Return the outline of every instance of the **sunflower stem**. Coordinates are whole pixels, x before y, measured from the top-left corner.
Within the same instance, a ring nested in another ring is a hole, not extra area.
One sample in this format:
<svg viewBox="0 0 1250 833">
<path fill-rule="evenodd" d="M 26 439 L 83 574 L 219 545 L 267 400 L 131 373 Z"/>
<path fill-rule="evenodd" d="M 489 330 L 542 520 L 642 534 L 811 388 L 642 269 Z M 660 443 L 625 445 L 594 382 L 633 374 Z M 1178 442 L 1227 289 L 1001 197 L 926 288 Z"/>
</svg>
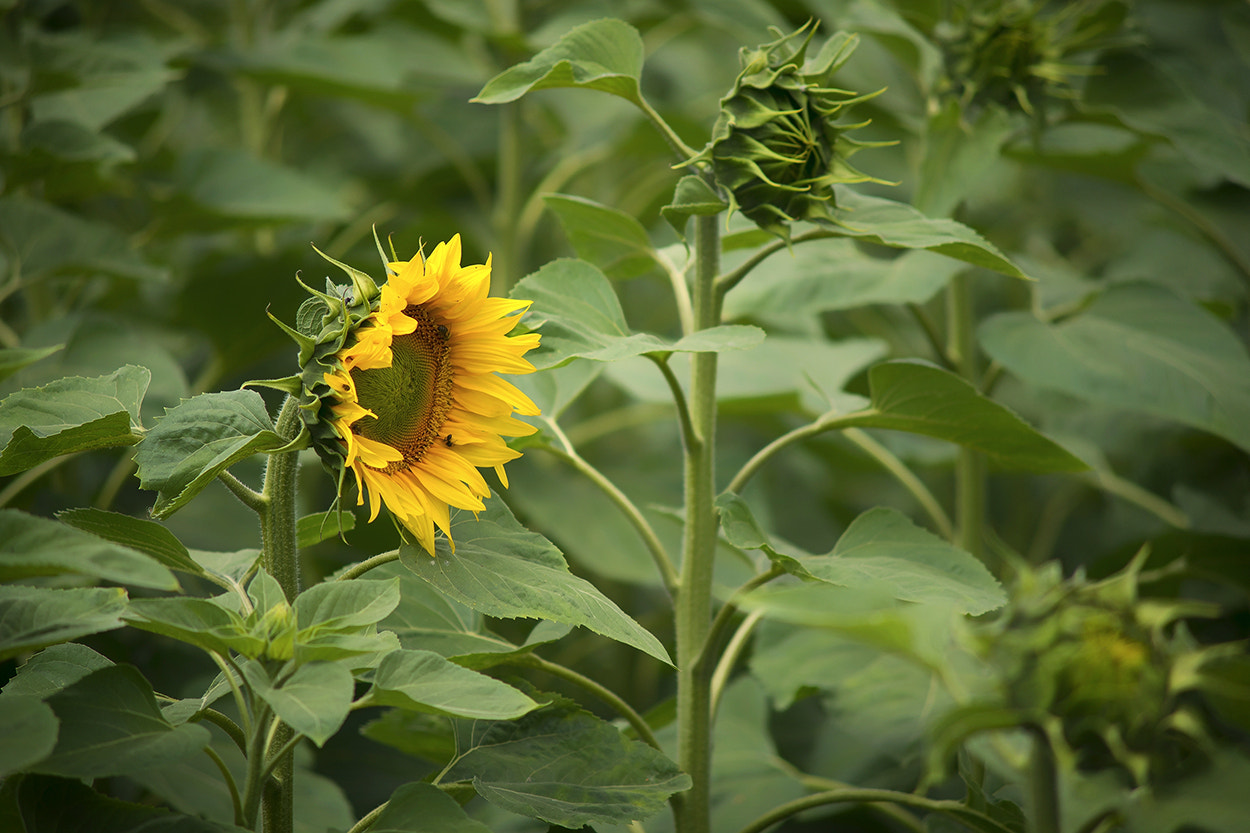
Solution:
<svg viewBox="0 0 1250 833">
<path fill-rule="evenodd" d="M 679 833 L 705 833 L 709 830 L 711 709 L 710 704 L 710 677 L 715 661 L 703 651 L 711 626 L 711 594 L 718 519 L 714 508 L 717 353 L 701 352 L 692 354 L 690 393 L 691 435 L 684 454 L 685 522 L 681 576 L 676 602 L 678 762 L 693 783 L 677 806 L 676 828 Z M 714 284 L 719 262 L 719 219 L 714 216 L 695 217 L 695 278 L 693 292 L 694 328 L 696 332 L 719 324 L 721 296 Z"/>
<path fill-rule="evenodd" d="M 980 453 L 968 447 L 960 446 L 956 465 L 956 489 L 958 542 L 963 549 L 980 559 L 984 558 L 983 533 L 985 510 L 986 470 Z M 962 377 L 979 389 L 974 325 L 973 301 L 969 274 L 961 273 L 953 278 L 947 289 L 948 339 L 947 352 Z"/>
<path fill-rule="evenodd" d="M 298 466 L 298 450 L 276 452 L 269 456 L 262 491 L 264 505 L 260 514 L 262 531 L 262 566 L 276 579 L 289 603 L 294 601 L 300 591 L 300 585 L 296 523 L 296 489 Z M 277 788 L 264 790 L 263 830 L 267 833 L 291 833 L 293 826 L 293 755 L 291 749 L 283 752 L 274 770 L 277 780 Z M 288 396 L 282 407 L 275 426 L 276 433 L 285 439 L 294 439 L 300 431 L 298 400 Z M 292 736 L 292 730 L 283 724 L 274 735 L 274 748 L 284 749 Z M 263 747 L 254 754 L 264 754 Z"/>
</svg>

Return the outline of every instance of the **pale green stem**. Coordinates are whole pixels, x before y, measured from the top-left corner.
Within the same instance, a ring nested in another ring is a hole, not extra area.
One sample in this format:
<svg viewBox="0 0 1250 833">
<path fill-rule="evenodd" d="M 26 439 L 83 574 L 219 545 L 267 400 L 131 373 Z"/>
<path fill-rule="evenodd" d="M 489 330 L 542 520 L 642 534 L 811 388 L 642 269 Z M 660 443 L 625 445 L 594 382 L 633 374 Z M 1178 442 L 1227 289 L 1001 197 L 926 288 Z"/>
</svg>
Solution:
<svg viewBox="0 0 1250 833">
<path fill-rule="evenodd" d="M 497 158 L 497 179 L 495 209 L 493 219 L 497 237 L 503 248 L 495 272 L 500 288 L 505 291 L 516 282 L 521 264 L 517 262 L 520 242 L 517 236 L 518 220 L 521 209 L 520 189 L 521 161 L 519 123 L 521 102 L 515 101 L 501 106 Z"/>
<path fill-rule="evenodd" d="M 132 455 L 127 453 L 119 459 L 109 474 L 93 502 L 94 507 L 108 510 L 112 505 L 117 495 L 130 476 L 134 473 L 136 466 Z"/>
<path fill-rule="evenodd" d="M 644 718 L 625 701 L 614 692 L 592 679 L 570 668 L 547 660 L 532 653 L 527 653 L 510 660 L 511 664 L 523 665 L 539 670 L 574 684 L 587 691 L 608 705 L 624 718 L 635 731 L 641 740 L 656 749 L 662 751 L 662 747 Z"/>
<path fill-rule="evenodd" d="M 695 440 L 695 433 L 685 395 L 680 383 L 668 362 L 668 354 L 661 355 L 650 353 L 645 356 L 657 365 L 670 389 L 677 411 L 683 442 L 688 448 Z"/>
<path fill-rule="evenodd" d="M 712 352 L 692 353 L 690 395 L 692 438 L 684 453 L 685 528 L 680 586 L 676 601 L 678 765 L 692 778 L 692 788 L 683 795 L 676 812 L 676 829 L 682 833 L 708 833 L 710 821 L 710 675 L 713 665 L 703 651 L 711 625 L 712 578 L 717 541 L 717 517 L 714 506 L 717 354 Z M 713 286 L 719 263 L 719 219 L 714 216 L 701 216 L 694 219 L 696 268 L 693 294 L 694 332 L 720 324 L 720 297 Z"/>
<path fill-rule="evenodd" d="M 635 103 L 650 120 L 654 126 L 658 129 L 680 160 L 684 161 L 697 154 L 695 150 L 689 147 L 651 106 L 640 95 Z"/>
<path fill-rule="evenodd" d="M 716 714 L 721 696 L 731 674 L 751 635 L 763 616 L 762 611 L 756 610 L 747 615 L 740 624 L 721 655 L 712 676 L 710 685 L 711 711 L 713 716 Z"/>
<path fill-rule="evenodd" d="M 269 454 L 262 494 L 265 503 L 261 516 L 262 538 L 262 565 L 278 582 L 288 602 L 293 603 L 300 592 L 299 558 L 296 522 L 296 488 L 298 468 L 298 451 L 290 450 Z M 293 828 L 294 772 L 293 754 L 287 750 L 281 755 L 275 771 L 278 782 L 277 789 L 265 790 L 264 819 L 264 833 L 291 833 Z M 289 396 L 283 404 L 274 431 L 285 440 L 292 440 L 299 434 L 301 423 L 297 398 Z M 294 732 L 283 724 L 275 733 L 274 742 L 284 749 Z M 264 755 L 267 745 L 259 751 Z"/>
<path fill-rule="evenodd" d="M 939 813 L 959 822 L 972 831 L 1000 833 L 1012 833 L 1012 829 L 984 814 L 975 811 L 957 801 L 928 799 L 922 796 L 885 789 L 847 788 L 833 790 L 812 795 L 778 806 L 741 829 L 738 833 L 760 833 L 798 813 L 817 807 L 840 803 L 871 804 L 886 803 L 926 810 L 930 812 Z"/>
<path fill-rule="evenodd" d="M 815 230 L 792 237 L 789 243 L 782 241 L 777 241 L 761 248 L 739 266 L 715 279 L 714 285 L 716 294 L 722 298 L 748 275 L 755 268 L 770 256 L 793 245 L 814 240 L 824 239 L 840 236 L 835 232 L 820 230 Z"/>
<path fill-rule="evenodd" d="M 662 543 L 648 521 L 637 507 L 614 483 L 578 454 L 566 436 L 554 420 L 543 418 L 565 448 L 549 446 L 546 450 L 567 462 L 589 479 L 618 507 L 638 533 L 657 567 L 665 586 L 673 594 L 679 582 L 677 572 Z"/>
<path fill-rule="evenodd" d="M 389 800 L 376 807 L 368 813 L 349 829 L 347 833 L 365 833 L 376 821 L 389 804 Z"/>
<path fill-rule="evenodd" d="M 1192 523 L 1184 511 L 1133 482 L 1123 478 L 1109 470 L 1096 470 L 1093 476 L 1100 487 L 1109 493 L 1128 501 L 1150 512 L 1169 524 L 1177 528 L 1188 529 Z"/>
<path fill-rule="evenodd" d="M 268 509 L 265 496 L 249 487 L 228 471 L 224 470 L 218 474 L 218 478 L 227 489 L 246 506 L 258 514 L 262 514 Z"/>
<path fill-rule="evenodd" d="M 899 458 L 861 429 L 852 427 L 843 430 L 843 436 L 866 452 L 901 483 L 927 513 L 940 534 L 948 540 L 954 541 L 955 537 L 954 527 L 948 515 L 940 503 L 920 479 Z"/>
<path fill-rule="evenodd" d="M 1031 800 L 1032 822 L 1029 828 L 1030 833 L 1061 833 L 1058 787 L 1055 757 L 1048 737 L 1042 728 L 1034 727 L 1031 732 L 1033 745 L 1030 757 L 1029 789 Z"/>
<path fill-rule="evenodd" d="M 231 772 L 219 754 L 210 746 L 205 746 L 204 751 L 211 759 L 221 774 L 230 794 L 235 826 L 241 826 L 245 824 L 242 798 L 239 793 L 237 784 Z"/>
<path fill-rule="evenodd" d="M 0 493 L 0 507 L 5 506 L 24 489 L 50 471 L 65 463 L 75 455 L 71 453 L 52 458 L 28 470 L 13 478 Z"/>
<path fill-rule="evenodd" d="M 980 559 L 984 557 L 985 496 L 986 480 L 984 461 L 979 452 L 961 445 L 958 451 L 956 466 L 956 494 L 958 542 L 962 548 Z M 961 273 L 953 278 L 947 288 L 948 334 L 948 354 L 965 380 L 979 388 L 974 327 L 975 323 L 969 274 Z"/>
</svg>

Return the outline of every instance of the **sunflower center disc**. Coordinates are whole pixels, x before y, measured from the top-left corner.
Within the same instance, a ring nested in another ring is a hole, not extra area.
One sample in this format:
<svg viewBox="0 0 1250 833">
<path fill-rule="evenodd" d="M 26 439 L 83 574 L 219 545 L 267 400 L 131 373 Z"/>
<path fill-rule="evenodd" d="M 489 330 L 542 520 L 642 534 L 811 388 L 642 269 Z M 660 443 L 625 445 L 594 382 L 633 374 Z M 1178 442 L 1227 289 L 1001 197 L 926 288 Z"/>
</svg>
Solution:
<svg viewBox="0 0 1250 833">
<path fill-rule="evenodd" d="M 351 371 L 359 404 L 375 413 L 377 418 L 364 416 L 351 427 L 354 432 L 371 440 L 384 443 L 400 451 L 404 457 L 383 470 L 389 473 L 404 470 L 421 460 L 427 450 L 441 435 L 441 430 L 452 405 L 453 378 L 447 329 L 436 323 L 430 313 L 420 306 L 410 306 L 403 312 L 418 323 L 413 333 L 392 337 L 392 367 Z"/>
</svg>

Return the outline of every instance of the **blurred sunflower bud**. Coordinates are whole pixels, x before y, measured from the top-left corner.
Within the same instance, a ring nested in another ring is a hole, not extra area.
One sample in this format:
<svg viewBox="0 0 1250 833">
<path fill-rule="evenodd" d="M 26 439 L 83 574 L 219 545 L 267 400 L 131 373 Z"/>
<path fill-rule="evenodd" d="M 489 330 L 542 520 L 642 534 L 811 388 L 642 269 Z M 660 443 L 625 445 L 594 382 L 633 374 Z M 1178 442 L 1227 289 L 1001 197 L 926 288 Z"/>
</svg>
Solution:
<svg viewBox="0 0 1250 833">
<path fill-rule="evenodd" d="M 1051 743 L 1060 742 L 1080 769 L 1093 770 L 1116 766 L 1130 773 L 1138 784 L 1146 783 L 1173 769 L 1177 757 L 1208 742 L 1202 718 L 1181 695 L 1200 686 L 1201 675 L 1194 672 L 1208 660 L 1226 653 L 1226 646 L 1198 648 L 1179 620 L 1187 616 L 1207 616 L 1216 612 L 1210 605 L 1188 602 L 1139 599 L 1140 570 L 1148 553 L 1144 550 L 1124 570 L 1100 582 L 1089 583 L 1080 575 L 1061 581 L 1057 563 L 1023 575 L 1008 614 L 993 627 L 993 634 L 985 643 L 987 657 L 1002 674 L 1006 704 L 1025 713 L 1050 716 L 1058 730 Z"/>
<path fill-rule="evenodd" d="M 1056 4 L 1047 0 L 961 0 L 952 11 L 951 18 L 935 26 L 934 39 L 942 46 L 947 76 L 939 87 L 956 95 L 965 107 L 993 104 L 1016 107 L 1027 114 L 1038 115 L 1047 98 L 1068 99 L 1076 97 L 1077 81 L 1096 71 L 1096 51 L 1131 42 L 1126 3 L 1121 0 L 1083 0 Z"/>
<path fill-rule="evenodd" d="M 271 659 L 282 661 L 291 659 L 294 655 L 296 625 L 293 608 L 286 601 L 282 601 L 272 607 L 264 613 L 258 628 L 266 643 L 265 656 Z"/>
<path fill-rule="evenodd" d="M 847 137 L 847 131 L 868 124 L 836 124 L 848 107 L 878 95 L 882 91 L 861 95 L 830 86 L 833 74 L 850 57 L 858 42 L 857 36 L 840 32 L 831 37 L 812 60 L 806 57 L 816 26 L 810 25 L 755 49 L 743 49 L 740 54 L 743 69 L 723 101 L 709 144 L 684 165 L 707 164 L 717 184 L 726 192 L 731 211 L 736 208 L 762 228 L 788 240 L 790 223 L 803 220 L 833 221 L 834 196 L 831 186 L 837 183 L 882 182 L 851 167 L 848 158 L 862 148 L 886 145 L 890 142 L 861 142 Z"/>
</svg>

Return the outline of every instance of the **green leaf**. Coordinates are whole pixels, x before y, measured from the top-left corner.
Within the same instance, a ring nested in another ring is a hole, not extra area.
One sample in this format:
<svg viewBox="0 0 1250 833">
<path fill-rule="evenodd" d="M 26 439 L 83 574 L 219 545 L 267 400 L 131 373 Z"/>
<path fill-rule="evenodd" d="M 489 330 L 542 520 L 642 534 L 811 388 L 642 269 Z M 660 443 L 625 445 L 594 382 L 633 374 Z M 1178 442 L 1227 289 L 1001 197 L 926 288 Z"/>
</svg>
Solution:
<svg viewBox="0 0 1250 833">
<path fill-rule="evenodd" d="M 755 268 L 745 280 L 731 291 L 726 299 L 725 316 L 731 319 L 746 317 L 785 321 L 809 319 L 820 312 L 850 309 L 875 304 L 924 303 L 934 296 L 953 276 L 966 267 L 958 261 L 922 249 L 906 251 L 893 258 L 875 257 L 851 240 L 831 239 L 804 243 L 776 253 Z"/>
<path fill-rule="evenodd" d="M 789 574 L 801 579 L 815 579 L 798 559 L 781 553 L 774 549 L 767 535 L 758 524 L 748 505 L 736 494 L 727 491 L 716 498 L 715 505 L 721 520 L 721 529 L 727 541 L 732 545 L 741 549 L 758 549 L 764 552 L 771 562 Z"/>
<path fill-rule="evenodd" d="M 99 588 L 55 589 L 15 585 L 0 585 L 0 660 L 5 659 L 46 646 L 123 626 L 121 616 L 126 606 L 126 594 L 122 588 Z"/>
<path fill-rule="evenodd" d="M 457 717 L 490 720 L 503 720 L 520 717 L 540 705 L 513 687 L 488 676 L 455 664 L 430 651 L 420 650 L 397 650 L 383 658 L 374 675 L 370 700 L 376 704 Z"/>
<path fill-rule="evenodd" d="M 304 172 L 256 157 L 239 148 L 193 149 L 181 155 L 177 175 L 178 184 L 194 204 L 214 215 L 238 221 L 265 222 L 280 220 L 314 222 L 341 220 L 349 214 L 348 208 L 336 191 Z"/>
<path fill-rule="evenodd" d="M 262 398 L 253 391 L 236 390 L 197 396 L 167 411 L 134 453 L 142 488 L 159 491 L 152 513 L 157 518 L 167 517 L 188 502 L 222 472 L 239 462 L 257 453 L 273 451 L 283 448 L 288 443 L 276 434 Z"/>
<path fill-rule="evenodd" d="M 18 668 L 16 675 L 6 683 L 3 689 L 5 694 L 31 695 L 43 699 L 67 687 L 93 671 L 110 666 L 114 663 L 85 645 L 74 643 L 66 643 L 51 646 L 37 653 Z"/>
<path fill-rule="evenodd" d="M 111 374 L 91 379 L 76 377 L 62 378 L 43 387 L 16 391 L 0 402 L 0 442 L 7 442 L 0 456 L 0 476 L 21 472 L 60 455 L 90 450 L 132 445 L 140 441 L 139 407 L 150 380 L 150 373 L 144 368 L 128 365 Z"/>
<path fill-rule="evenodd" d="M 1087 464 L 1030 426 L 1007 408 L 980 394 L 970 383 L 953 373 L 919 360 L 900 360 L 875 365 L 869 372 L 873 411 L 836 418 L 839 424 L 900 430 L 937 438 L 978 450 L 1003 468 L 1042 472 L 1083 471 L 1089 468 Z"/>
<path fill-rule="evenodd" d="M 150 686 L 137 669 L 126 665 L 116 665 L 94 671 L 46 700 L 62 725 L 54 751 L 34 768 L 37 772 L 75 778 L 93 778 L 127 774 L 132 771 L 156 767 L 199 752 L 210 740 L 208 729 L 196 724 L 171 725 L 162 715 Z"/>
<path fill-rule="evenodd" d="M 681 177 L 677 184 L 672 202 L 660 209 L 662 215 L 683 239 L 686 225 L 691 216 L 713 216 L 726 210 L 728 205 L 702 177 L 692 175 Z"/>
<path fill-rule="evenodd" d="M 637 104 L 641 101 L 639 82 L 643 59 L 643 43 L 637 31 L 627 23 L 614 19 L 602 19 L 574 27 L 554 45 L 543 50 L 528 61 L 511 67 L 488 81 L 473 101 L 488 104 L 499 104 L 515 100 L 529 92 L 550 88 L 569 87 L 600 90 L 626 99 Z"/>
<path fill-rule="evenodd" d="M 243 828 L 171 812 L 167 809 L 130 803 L 106 796 L 75 780 L 30 775 L 22 777 L 12 785 L 18 830 L 45 833 L 137 833 L 245 833 Z"/>
<path fill-rule="evenodd" d="M 57 519 L 72 527 L 146 554 L 171 569 L 202 576 L 206 571 L 191 558 L 188 550 L 174 534 L 165 527 L 155 522 L 94 508 L 79 508 L 58 513 Z"/>
<path fill-rule="evenodd" d="M 87 220 L 45 203 L 14 194 L 0 197 L 0 243 L 13 259 L 21 263 L 23 280 L 37 279 L 51 274 L 76 271 L 95 272 L 144 280 L 156 280 L 164 277 L 165 272 L 150 265 L 140 257 L 122 230 L 102 223 Z"/>
<path fill-rule="evenodd" d="M 63 343 L 53 346 L 41 348 L 6 348 L 0 349 L 0 381 L 4 380 L 20 370 L 45 358 L 64 348 Z"/>
<path fill-rule="evenodd" d="M 270 705 L 279 718 L 320 747 L 339 730 L 350 710 L 354 688 L 353 675 L 341 664 L 329 662 L 315 662 L 302 665 L 276 687 L 257 661 L 243 664 L 244 675 L 253 691 Z"/>
<path fill-rule="evenodd" d="M 846 587 L 884 588 L 893 598 L 910 602 L 950 605 L 964 613 L 979 615 L 1006 603 L 1006 596 L 1000 584 L 978 559 L 914 524 L 894 508 L 877 507 L 862 514 L 853 521 L 828 555 L 800 558 L 800 563 L 817 579 Z"/>
<path fill-rule="evenodd" d="M 411 783 L 398 788 L 391 796 L 381 813 L 369 827 L 370 833 L 490 833 L 489 828 L 477 821 L 470 818 L 455 800 L 437 787 L 424 783 Z"/>
<path fill-rule="evenodd" d="M 545 538 L 520 526 L 500 499 L 488 501 L 478 520 L 464 513 L 453 522 L 453 537 L 457 544 L 454 555 L 441 537 L 434 558 L 408 544 L 400 545 L 401 561 L 419 577 L 458 602 L 489 616 L 504 618 L 538 618 L 586 628 L 640 650 L 671 666 L 669 656 L 658 640 L 588 582 L 570 573 L 561 552 Z"/>
<path fill-rule="evenodd" d="M 949 217 L 997 159 L 1003 145 L 1012 136 L 1013 126 L 1006 111 L 996 106 L 987 106 L 978 114 L 976 124 L 967 123 L 964 108 L 952 97 L 943 108 L 929 117 L 925 132 L 924 155 L 921 163 L 919 180 L 913 202 L 919 211 L 930 217 Z"/>
<path fill-rule="evenodd" d="M 303 516 L 297 520 L 297 543 L 299 548 L 303 549 L 341 535 L 355 528 L 356 518 L 354 514 L 346 512 L 326 511 Z"/>
<path fill-rule="evenodd" d="M 927 217 L 909 205 L 881 198 L 860 194 L 844 186 L 835 186 L 837 205 L 834 215 L 839 233 L 862 240 L 896 248 L 927 249 L 970 264 L 992 270 L 1011 277 L 1028 278 L 1008 258 L 971 228 L 950 219 L 935 219 Z"/>
<path fill-rule="evenodd" d="M 640 742 L 627 739 L 615 727 L 563 700 L 512 722 L 474 723 L 470 731 L 460 733 L 457 760 L 444 775 L 445 782 L 471 778 L 479 796 L 504 809 L 572 829 L 598 823 L 619 824 L 647 818 L 663 810 L 670 794 L 689 788 L 691 780 L 662 754 Z"/>
<path fill-rule="evenodd" d="M 578 357 L 601 361 L 612 361 L 654 352 L 715 352 L 746 349 L 764 341 L 763 331 L 751 326 L 729 325 L 710 328 L 673 343 L 651 334 L 633 333 L 628 326 L 612 285 L 599 269 L 585 261 L 564 259 L 551 262 L 518 283 L 512 293 L 515 297 L 530 299 L 535 303 L 526 317 L 526 324 L 532 328 L 543 327 L 543 342 L 537 355 L 529 357 L 538 368 L 558 366 Z"/>
<path fill-rule="evenodd" d="M 195 598 L 174 598 L 170 599 L 137 599 L 132 601 L 125 614 L 127 624 L 140 629 L 164 635 L 226 656 L 233 650 L 250 657 L 258 655 L 265 648 L 265 640 L 250 633 L 243 620 L 238 614 L 213 601 Z"/>
<path fill-rule="evenodd" d="M 0 581 L 10 581 L 38 576 L 76 575 L 136 586 L 168 590 L 180 589 L 177 580 L 168 569 L 143 553 L 51 520 L 30 515 L 11 509 L 0 509 L 0 566 Z"/>
<path fill-rule="evenodd" d="M 325 581 L 308 588 L 299 594 L 293 606 L 301 636 L 325 630 L 356 629 L 379 622 L 390 614 L 400 602 L 399 579 L 395 578 L 388 581 Z"/>
<path fill-rule="evenodd" d="M 1046 324 L 1027 313 L 1002 313 L 986 320 L 977 332 L 987 353 L 1028 384 L 1059 391 L 1094 402 L 1171 419 L 1218 435 L 1250 451 L 1250 359 L 1239 338 L 1212 314 L 1160 287 L 1145 285 L 1123 285 L 1110 288 L 1081 313 L 1056 324 Z"/>
<path fill-rule="evenodd" d="M 53 710 L 37 697 L 28 695 L 4 694 L 0 696 L 0 778 L 4 777 L 35 764 L 51 753 L 56 744 L 59 723 Z"/>
<path fill-rule="evenodd" d="M 643 226 L 631 215 L 585 198 L 560 194 L 548 194 L 543 196 L 544 203 L 555 213 L 579 258 L 593 263 L 608 276 L 615 279 L 627 279 L 647 273 L 656 267 L 656 253 Z"/>
</svg>

